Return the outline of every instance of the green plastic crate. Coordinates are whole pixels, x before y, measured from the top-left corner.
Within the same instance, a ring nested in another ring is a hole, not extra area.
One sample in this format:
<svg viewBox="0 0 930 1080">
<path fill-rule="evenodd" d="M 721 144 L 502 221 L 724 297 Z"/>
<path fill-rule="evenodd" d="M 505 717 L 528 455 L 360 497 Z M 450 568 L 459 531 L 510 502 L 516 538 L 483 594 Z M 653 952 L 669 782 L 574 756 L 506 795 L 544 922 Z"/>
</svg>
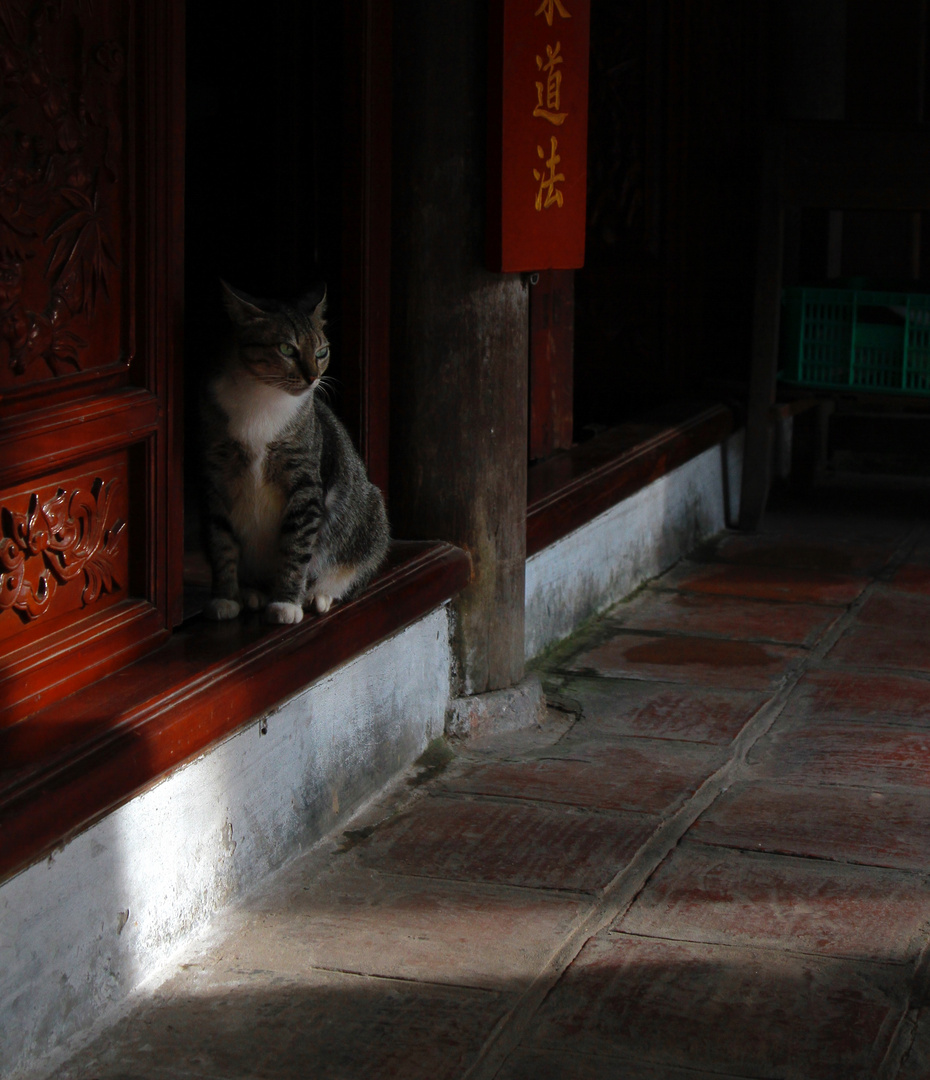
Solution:
<svg viewBox="0 0 930 1080">
<path fill-rule="evenodd" d="M 782 352 L 782 379 L 803 386 L 930 396 L 930 295 L 860 289 L 797 287 L 783 291 Z"/>
</svg>

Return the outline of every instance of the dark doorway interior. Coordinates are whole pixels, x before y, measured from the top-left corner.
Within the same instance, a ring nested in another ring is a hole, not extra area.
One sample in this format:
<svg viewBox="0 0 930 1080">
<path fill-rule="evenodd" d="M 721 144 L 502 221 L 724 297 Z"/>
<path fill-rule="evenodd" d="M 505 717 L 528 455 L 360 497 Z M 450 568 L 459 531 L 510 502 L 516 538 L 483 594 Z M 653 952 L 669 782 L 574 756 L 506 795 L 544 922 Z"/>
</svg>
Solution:
<svg viewBox="0 0 930 1080">
<path fill-rule="evenodd" d="M 328 329 L 337 357 L 340 351 L 342 162 L 344 26 L 341 6 L 306 0 L 288 0 L 260 7 L 237 0 L 202 0 L 188 6 L 185 265 L 186 281 L 185 367 L 187 548 L 197 548 L 196 477 L 197 390 L 199 373 L 221 331 L 220 278 L 256 296 L 293 296 L 322 279 L 328 287 Z M 335 370 L 337 409 L 340 372 Z"/>
</svg>

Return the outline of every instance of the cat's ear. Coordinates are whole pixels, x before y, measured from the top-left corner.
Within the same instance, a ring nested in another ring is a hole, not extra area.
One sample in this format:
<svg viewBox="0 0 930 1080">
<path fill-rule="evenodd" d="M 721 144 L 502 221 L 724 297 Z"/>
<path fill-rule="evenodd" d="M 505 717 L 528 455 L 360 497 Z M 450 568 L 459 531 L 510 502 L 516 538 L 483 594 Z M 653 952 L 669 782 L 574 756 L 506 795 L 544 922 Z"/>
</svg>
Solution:
<svg viewBox="0 0 930 1080">
<path fill-rule="evenodd" d="M 266 313 L 256 299 L 232 287 L 225 282 L 221 280 L 225 307 L 232 321 L 238 325 L 244 325 L 266 317 Z"/>
<path fill-rule="evenodd" d="M 298 302 L 298 308 L 301 312 L 310 316 L 311 323 L 317 331 L 322 331 L 325 321 L 325 314 L 327 302 L 327 287 L 323 285 L 303 296 Z"/>
</svg>

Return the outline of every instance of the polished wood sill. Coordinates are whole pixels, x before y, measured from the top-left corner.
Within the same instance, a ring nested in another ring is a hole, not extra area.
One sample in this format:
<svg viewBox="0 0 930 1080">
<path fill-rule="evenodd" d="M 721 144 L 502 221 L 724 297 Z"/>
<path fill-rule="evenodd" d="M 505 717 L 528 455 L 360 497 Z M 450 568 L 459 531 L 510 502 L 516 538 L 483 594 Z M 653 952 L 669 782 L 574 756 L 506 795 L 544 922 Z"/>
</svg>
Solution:
<svg viewBox="0 0 930 1080">
<path fill-rule="evenodd" d="M 470 581 L 471 567 L 467 554 L 449 543 L 393 542 L 385 568 L 359 598 L 322 616 L 309 616 L 296 627 L 267 627 L 254 615 L 218 625 L 196 616 L 188 619 L 166 644 L 117 672 L 11 726 L 0 729 L 0 882 L 39 859 L 180 765 L 243 728 L 329 672 L 417 620 L 459 592 Z"/>
<path fill-rule="evenodd" d="M 588 441 L 530 466 L 528 478 L 527 533 L 527 557 L 534 555 L 615 505 L 723 440 L 734 431 L 736 425 L 732 410 L 724 405 L 697 406 L 686 404 L 668 407 L 645 422 L 621 424 Z"/>
</svg>

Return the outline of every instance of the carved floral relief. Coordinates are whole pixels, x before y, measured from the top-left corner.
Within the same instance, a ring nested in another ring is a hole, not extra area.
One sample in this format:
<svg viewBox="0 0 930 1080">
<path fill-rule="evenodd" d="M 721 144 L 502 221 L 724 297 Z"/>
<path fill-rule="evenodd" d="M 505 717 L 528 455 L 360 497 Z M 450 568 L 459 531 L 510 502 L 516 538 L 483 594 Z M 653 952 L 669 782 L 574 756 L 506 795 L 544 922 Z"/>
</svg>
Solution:
<svg viewBox="0 0 930 1080">
<path fill-rule="evenodd" d="M 102 363 L 100 358 L 88 359 L 91 323 L 95 338 L 118 345 L 121 188 L 123 168 L 123 128 L 119 89 L 125 75 L 126 59 L 123 44 L 113 34 L 111 4 L 95 0 L 0 0 L 0 386 L 62 375 Z M 110 309 L 101 320 L 96 317 L 102 305 Z"/>
<path fill-rule="evenodd" d="M 58 490 L 55 495 L 41 503 L 38 494 L 31 494 L 26 513 L 3 507 L 0 511 L 0 617 L 7 611 L 16 611 L 29 621 L 46 611 L 58 587 L 83 575 L 84 585 L 81 599 L 84 606 L 94 603 L 103 592 L 112 592 L 120 586 L 117 576 L 125 523 L 121 518 L 111 522 L 113 498 L 120 486 L 116 480 L 105 482 L 97 477 L 89 490 Z"/>
</svg>

